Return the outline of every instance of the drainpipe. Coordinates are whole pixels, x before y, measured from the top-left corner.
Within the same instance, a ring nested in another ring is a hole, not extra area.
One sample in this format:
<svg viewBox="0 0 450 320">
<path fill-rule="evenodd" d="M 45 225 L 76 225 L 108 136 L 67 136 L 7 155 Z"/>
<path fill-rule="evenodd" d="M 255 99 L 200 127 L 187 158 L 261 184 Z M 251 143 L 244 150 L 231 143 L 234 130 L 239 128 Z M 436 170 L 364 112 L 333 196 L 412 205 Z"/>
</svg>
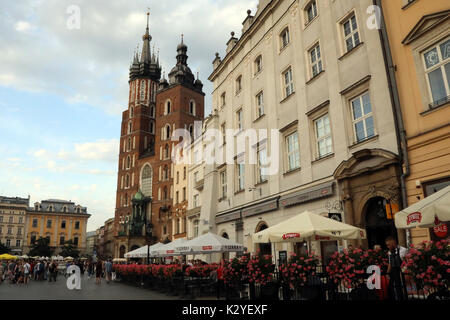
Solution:
<svg viewBox="0 0 450 320">
<path fill-rule="evenodd" d="M 400 178 L 402 201 L 402 207 L 406 209 L 407 205 L 406 178 L 410 175 L 410 167 L 407 149 L 406 131 L 405 131 L 397 84 L 395 76 L 396 67 L 393 62 L 384 16 L 382 6 L 382 0 L 373 0 L 373 4 L 379 7 L 381 16 L 380 19 L 380 26 L 379 33 L 385 64 L 387 74 L 391 100 L 393 108 L 398 149 L 400 160 L 403 166 L 403 172 Z M 406 231 L 406 243 L 408 247 L 411 241 L 409 228 Z"/>
</svg>

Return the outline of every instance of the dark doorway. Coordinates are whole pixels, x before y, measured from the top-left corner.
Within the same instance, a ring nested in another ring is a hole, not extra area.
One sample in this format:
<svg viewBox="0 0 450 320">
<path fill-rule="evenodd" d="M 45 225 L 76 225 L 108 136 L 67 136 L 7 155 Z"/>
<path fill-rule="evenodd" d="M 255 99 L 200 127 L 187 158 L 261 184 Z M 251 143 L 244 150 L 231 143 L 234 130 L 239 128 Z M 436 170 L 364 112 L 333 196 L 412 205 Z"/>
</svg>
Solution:
<svg viewBox="0 0 450 320">
<path fill-rule="evenodd" d="M 270 243 L 260 243 L 259 246 L 259 250 L 261 255 L 270 255 L 272 254 L 272 250 L 271 245 Z M 263 223 L 262 225 L 261 223 L 256 231 L 257 232 L 259 232 L 268 228 L 267 224 Z"/>
<path fill-rule="evenodd" d="M 323 241 L 319 244 L 321 244 L 321 250 L 322 264 L 323 266 L 327 266 L 331 257 L 334 253 L 338 251 L 338 245 L 337 241 Z"/>
<path fill-rule="evenodd" d="M 230 259 L 229 254 L 229 252 L 223 252 L 222 255 L 222 259 L 226 261 Z M 222 235 L 223 238 L 229 239 L 229 237 L 227 233 L 225 231 Z"/>
<path fill-rule="evenodd" d="M 119 250 L 120 252 L 119 251 L 119 256 L 120 258 L 124 258 L 124 256 L 126 252 L 125 253 L 126 249 L 125 246 L 122 245 Z"/>
<path fill-rule="evenodd" d="M 368 246 L 370 250 L 376 245 L 380 245 L 383 249 L 387 249 L 385 243 L 385 239 L 390 236 L 397 238 L 397 231 L 394 224 L 394 221 L 387 218 L 386 207 L 389 203 L 385 198 L 381 197 L 377 197 L 369 200 L 366 206 L 366 226 Z"/>
</svg>

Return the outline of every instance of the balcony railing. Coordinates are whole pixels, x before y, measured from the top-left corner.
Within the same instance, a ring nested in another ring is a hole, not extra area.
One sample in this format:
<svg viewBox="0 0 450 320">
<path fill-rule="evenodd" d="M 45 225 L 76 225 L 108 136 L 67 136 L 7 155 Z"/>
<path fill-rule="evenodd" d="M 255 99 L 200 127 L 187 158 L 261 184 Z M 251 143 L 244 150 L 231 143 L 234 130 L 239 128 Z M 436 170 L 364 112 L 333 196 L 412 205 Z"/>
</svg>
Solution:
<svg viewBox="0 0 450 320">
<path fill-rule="evenodd" d="M 195 181 L 194 186 L 197 190 L 203 190 L 204 184 L 204 179 L 200 179 L 202 180 Z"/>
</svg>

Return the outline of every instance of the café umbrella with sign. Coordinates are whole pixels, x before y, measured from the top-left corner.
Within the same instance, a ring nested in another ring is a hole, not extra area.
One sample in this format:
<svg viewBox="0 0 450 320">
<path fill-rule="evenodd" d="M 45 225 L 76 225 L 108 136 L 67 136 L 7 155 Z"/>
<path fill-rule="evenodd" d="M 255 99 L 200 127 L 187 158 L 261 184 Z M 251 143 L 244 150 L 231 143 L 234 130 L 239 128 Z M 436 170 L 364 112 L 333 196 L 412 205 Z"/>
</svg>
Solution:
<svg viewBox="0 0 450 320">
<path fill-rule="evenodd" d="M 409 229 L 417 227 L 428 228 L 434 228 L 435 233 L 444 237 L 448 236 L 447 224 L 445 223 L 450 221 L 450 186 L 449 186 L 435 193 L 399 212 L 395 216 L 395 226 L 399 229 Z"/>
<path fill-rule="evenodd" d="M 365 230 L 320 215 L 306 211 L 302 213 L 271 227 L 257 233 L 252 236 L 254 243 L 277 243 L 292 242 L 315 241 L 327 241 L 344 239 L 348 240 L 365 239 L 366 235 Z"/>
<path fill-rule="evenodd" d="M 186 242 L 183 244 L 176 247 L 177 251 L 184 255 L 209 254 L 215 253 L 234 252 L 240 252 L 244 251 L 244 246 L 233 241 L 222 237 L 218 235 L 209 232 L 205 234 Z"/>
<path fill-rule="evenodd" d="M 188 240 L 182 239 L 178 239 L 167 244 L 160 246 L 155 250 L 151 251 L 151 256 L 156 257 L 165 257 L 176 256 L 181 255 L 179 251 L 176 250 L 176 247 L 182 246 Z"/>
<path fill-rule="evenodd" d="M 144 246 L 129 252 L 124 255 L 125 258 L 143 258 L 147 257 L 148 253 L 148 246 L 146 245 Z M 150 247 L 150 256 L 159 248 L 165 245 L 161 243 L 158 243 L 151 246 Z"/>
</svg>

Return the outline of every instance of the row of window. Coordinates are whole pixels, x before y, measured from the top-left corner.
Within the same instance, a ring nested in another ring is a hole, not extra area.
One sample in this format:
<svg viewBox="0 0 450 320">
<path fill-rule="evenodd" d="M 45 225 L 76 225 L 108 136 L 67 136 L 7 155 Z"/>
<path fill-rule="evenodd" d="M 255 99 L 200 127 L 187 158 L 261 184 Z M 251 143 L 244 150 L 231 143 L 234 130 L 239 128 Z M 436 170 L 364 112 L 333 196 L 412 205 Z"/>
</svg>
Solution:
<svg viewBox="0 0 450 320">
<path fill-rule="evenodd" d="M 131 83 L 130 101 L 138 101 L 138 99 L 142 102 L 148 99 L 149 94 L 151 98 L 151 102 L 155 102 L 157 87 L 156 89 L 157 85 L 155 82 L 148 81 L 148 83 L 151 83 L 150 87 L 147 86 L 147 81 L 145 80 L 141 80 L 140 82 L 138 81 L 133 82 L 135 83 Z M 147 96 L 146 94 L 147 91 Z"/>
<path fill-rule="evenodd" d="M 167 115 L 173 112 L 172 103 L 173 102 L 169 99 L 165 101 L 164 108 L 164 115 Z M 194 100 L 190 100 L 189 105 L 189 114 L 193 116 L 196 116 L 197 113 L 196 108 L 196 104 Z"/>
<path fill-rule="evenodd" d="M 67 241 L 65 236 L 60 236 L 59 241 L 59 245 L 65 245 Z M 72 239 L 72 244 L 76 246 L 78 246 L 79 242 L 79 238 L 80 237 L 76 236 Z M 30 244 L 34 244 L 37 240 L 37 236 L 34 234 L 31 235 Z M 51 243 L 51 236 L 47 235 L 45 238 Z"/>
<path fill-rule="evenodd" d="M 38 204 L 36 204 L 35 207 L 35 211 L 42 211 L 42 205 Z M 69 210 L 67 206 L 63 206 L 60 212 L 67 213 L 69 212 Z M 49 212 L 56 212 L 56 211 L 53 205 L 50 205 L 47 210 Z M 76 207 L 75 209 L 75 213 L 81 213 L 81 209 L 80 207 Z"/>
<path fill-rule="evenodd" d="M 11 247 L 11 243 L 12 243 L 11 239 L 6 239 L 5 243 L 6 247 L 10 247 L 9 248 Z M 21 241 L 20 239 L 17 239 L 15 243 L 15 247 L 21 247 L 22 242 Z"/>
<path fill-rule="evenodd" d="M 39 223 L 39 219 L 35 218 L 32 221 L 32 226 L 33 228 L 37 228 Z M 54 220 L 48 219 L 46 223 L 46 227 L 51 229 L 53 221 Z M 62 220 L 60 226 L 61 229 L 65 229 L 66 227 L 66 220 Z M 75 221 L 74 229 L 80 229 L 80 221 Z"/>
<path fill-rule="evenodd" d="M 13 216 L 9 216 L 8 223 L 15 223 L 15 220 Z M 19 217 L 18 219 L 18 223 L 20 224 L 24 223 L 23 217 Z M 4 221 L 3 216 L 0 216 L 0 223 L 3 223 Z"/>
<path fill-rule="evenodd" d="M 18 212 L 14 211 L 11 211 L 7 212 L 6 210 L 0 210 L 0 214 L 14 214 L 23 215 L 26 213 L 23 211 Z"/>
<path fill-rule="evenodd" d="M 13 233 L 13 227 L 9 226 L 7 228 L 7 235 L 12 235 Z M 17 228 L 17 233 L 15 234 L 19 235 L 22 235 L 22 228 L 20 227 Z M 0 226 L 0 234 L 3 234 L 3 226 Z"/>
<path fill-rule="evenodd" d="M 350 51 L 361 43 L 357 20 L 354 12 L 350 16 L 340 23 L 342 28 L 342 33 L 346 51 Z M 319 43 L 315 43 L 308 51 L 308 60 L 310 72 L 310 77 L 313 78 L 323 71 L 323 65 L 321 52 Z M 289 66 L 282 74 L 283 86 L 283 93 L 285 98 L 289 97 L 294 91 L 294 87 L 292 70 Z M 287 27 L 280 33 L 280 50 L 284 49 L 290 42 L 290 36 L 289 27 Z M 308 17 L 308 21 L 312 21 L 317 15 L 317 6 L 315 1 L 312 1 L 305 9 Z M 255 75 L 261 72 L 263 68 L 263 59 L 262 55 L 258 55 L 254 62 L 254 73 Z M 243 90 L 243 82 L 242 75 L 240 75 L 236 78 L 235 85 L 235 91 L 237 95 Z M 226 104 L 226 92 L 222 92 L 220 100 L 220 107 L 223 108 Z M 256 113 L 258 116 L 259 112 Z"/>
<path fill-rule="evenodd" d="M 356 141 L 360 142 L 375 136 L 375 131 L 372 107 L 368 91 L 350 100 L 353 127 Z M 311 121 L 314 128 L 314 142 L 316 154 L 316 159 L 321 159 L 333 153 L 333 149 L 332 128 L 328 112 L 314 119 Z M 300 168 L 300 145 L 298 131 L 289 131 L 284 136 L 284 154 L 285 172 L 289 172 Z M 267 181 L 267 148 L 264 142 L 257 147 L 256 179 L 256 183 L 261 183 Z M 243 157 L 237 157 L 235 173 L 236 189 L 237 192 L 244 190 L 245 186 L 245 166 Z M 220 172 L 220 197 L 225 198 L 227 194 L 227 174 L 225 169 Z"/>
</svg>

